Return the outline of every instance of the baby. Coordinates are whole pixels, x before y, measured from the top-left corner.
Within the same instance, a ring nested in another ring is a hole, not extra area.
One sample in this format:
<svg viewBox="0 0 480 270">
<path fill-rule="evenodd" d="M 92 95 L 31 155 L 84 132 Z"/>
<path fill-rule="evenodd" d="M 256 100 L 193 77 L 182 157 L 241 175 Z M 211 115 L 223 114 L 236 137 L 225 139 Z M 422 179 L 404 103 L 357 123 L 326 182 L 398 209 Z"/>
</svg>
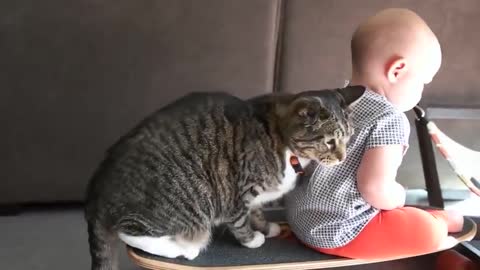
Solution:
<svg viewBox="0 0 480 270">
<path fill-rule="evenodd" d="M 457 214 L 440 211 L 427 211 L 410 207 L 404 207 L 406 194 L 405 190 L 396 180 L 396 175 L 408 145 L 410 126 L 404 112 L 413 108 L 420 100 L 425 84 L 431 82 L 441 65 L 441 48 L 436 36 L 423 20 L 414 12 L 404 9 L 386 9 L 369 18 L 357 28 L 351 40 L 352 70 L 351 85 L 364 85 L 367 89 L 363 96 L 352 106 L 355 135 L 351 138 L 347 150 L 347 159 L 341 164 L 331 167 L 316 166 L 311 174 L 304 177 L 297 188 L 286 197 L 287 217 L 293 231 L 302 242 L 320 252 L 346 257 L 364 259 L 384 258 L 433 252 L 453 239 L 447 233 L 460 231 L 463 226 L 463 217 Z"/>
</svg>

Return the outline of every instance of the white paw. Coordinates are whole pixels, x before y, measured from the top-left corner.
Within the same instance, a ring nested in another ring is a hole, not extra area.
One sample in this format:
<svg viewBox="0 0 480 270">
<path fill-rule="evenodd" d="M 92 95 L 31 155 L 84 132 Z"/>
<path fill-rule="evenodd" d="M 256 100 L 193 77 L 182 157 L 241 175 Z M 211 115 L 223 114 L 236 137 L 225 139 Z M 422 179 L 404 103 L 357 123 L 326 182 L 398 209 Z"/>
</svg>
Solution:
<svg viewBox="0 0 480 270">
<path fill-rule="evenodd" d="M 246 243 L 242 244 L 245 246 L 249 248 L 257 248 L 263 245 L 265 241 L 265 235 L 258 231 L 255 231 L 254 234 L 254 238 L 250 241 Z"/>
<path fill-rule="evenodd" d="M 268 233 L 269 231 L 268 235 L 265 236 L 268 238 L 275 237 L 279 235 L 280 235 L 281 231 L 281 227 L 277 223 L 269 222 L 268 224 L 269 228 Z"/>
<path fill-rule="evenodd" d="M 188 248 L 184 253 L 183 255 L 186 259 L 191 260 L 195 259 L 199 254 L 200 250 L 197 248 Z"/>
</svg>

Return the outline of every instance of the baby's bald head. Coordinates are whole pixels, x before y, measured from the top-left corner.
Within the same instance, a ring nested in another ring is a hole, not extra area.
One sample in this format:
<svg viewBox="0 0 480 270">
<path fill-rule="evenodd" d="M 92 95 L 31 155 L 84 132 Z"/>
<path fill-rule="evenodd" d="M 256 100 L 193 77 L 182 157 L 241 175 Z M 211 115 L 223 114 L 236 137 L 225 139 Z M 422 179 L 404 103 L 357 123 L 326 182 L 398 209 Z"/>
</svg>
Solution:
<svg viewBox="0 0 480 270">
<path fill-rule="evenodd" d="M 370 61 L 383 60 L 393 55 L 404 56 L 409 56 L 413 53 L 415 53 L 436 41 L 436 37 L 424 21 L 418 15 L 411 11 L 406 9 L 393 8 L 381 11 L 368 19 L 357 27 L 351 41 L 352 63 L 354 68 L 360 72 L 368 65 Z"/>
<path fill-rule="evenodd" d="M 403 79 L 407 75 L 412 77 L 414 73 L 417 78 L 407 78 L 417 80 L 422 85 L 419 96 L 423 90 L 423 85 L 429 82 L 437 72 L 441 64 L 441 52 L 439 43 L 435 35 L 422 18 L 408 9 L 392 8 L 381 11 L 360 24 L 354 33 L 351 42 L 353 80 L 357 80 L 371 88 L 376 88 L 388 98 L 392 88 L 412 88 L 412 85 L 398 85 L 397 80 Z M 391 100 L 394 104 L 397 100 Z"/>
</svg>

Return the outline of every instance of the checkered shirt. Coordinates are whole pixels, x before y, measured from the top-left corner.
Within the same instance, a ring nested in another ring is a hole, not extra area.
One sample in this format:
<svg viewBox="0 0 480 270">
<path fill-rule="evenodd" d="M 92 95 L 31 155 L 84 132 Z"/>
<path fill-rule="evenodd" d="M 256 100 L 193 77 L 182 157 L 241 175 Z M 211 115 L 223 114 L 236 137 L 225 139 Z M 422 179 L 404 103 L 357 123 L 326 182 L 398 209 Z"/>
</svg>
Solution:
<svg viewBox="0 0 480 270">
<path fill-rule="evenodd" d="M 379 146 L 390 145 L 404 145 L 407 150 L 410 131 L 409 122 L 405 114 L 397 109 L 382 96 L 368 89 L 353 107 L 353 114 L 352 118 L 355 132 L 347 146 L 347 156 L 344 162 L 333 167 L 329 167 L 313 164 L 312 174 L 307 171 L 305 176 L 300 179 L 297 187 L 285 197 L 287 219 L 293 231 L 300 240 L 312 246 L 322 248 L 334 248 L 344 246 L 356 237 L 365 226 L 379 211 L 367 203 L 361 196 L 356 184 L 356 173 L 365 150 Z"/>
</svg>

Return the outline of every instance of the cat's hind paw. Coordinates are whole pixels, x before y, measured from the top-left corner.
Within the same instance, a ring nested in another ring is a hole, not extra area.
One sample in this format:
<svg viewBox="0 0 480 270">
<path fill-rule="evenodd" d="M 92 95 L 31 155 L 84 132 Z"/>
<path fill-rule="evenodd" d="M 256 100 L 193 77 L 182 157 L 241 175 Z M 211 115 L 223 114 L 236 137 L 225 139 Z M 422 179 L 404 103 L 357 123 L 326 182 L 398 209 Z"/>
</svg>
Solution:
<svg viewBox="0 0 480 270">
<path fill-rule="evenodd" d="M 265 241 L 265 235 L 258 231 L 255 231 L 254 234 L 254 236 L 252 240 L 248 242 L 242 244 L 245 246 L 249 248 L 257 248 L 263 245 Z"/>
<path fill-rule="evenodd" d="M 281 232 L 281 228 L 279 224 L 271 222 L 269 222 L 268 225 L 268 235 L 267 233 L 266 238 L 270 238 L 278 236 Z"/>
</svg>

